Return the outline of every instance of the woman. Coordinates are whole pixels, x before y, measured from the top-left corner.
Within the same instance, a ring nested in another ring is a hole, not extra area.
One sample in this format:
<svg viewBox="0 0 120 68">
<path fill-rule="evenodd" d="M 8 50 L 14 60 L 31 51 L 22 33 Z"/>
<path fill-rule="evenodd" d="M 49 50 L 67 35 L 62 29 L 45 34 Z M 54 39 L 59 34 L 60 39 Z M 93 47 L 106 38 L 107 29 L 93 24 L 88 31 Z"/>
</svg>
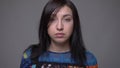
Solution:
<svg viewBox="0 0 120 68">
<path fill-rule="evenodd" d="M 81 68 L 79 67 L 88 68 L 98 68 L 96 59 L 93 54 L 86 50 L 84 46 L 81 33 L 80 24 L 78 13 L 76 8 L 73 3 L 69 0 L 50 0 L 45 6 L 41 17 L 39 29 L 39 43 L 31 46 L 25 50 L 24 54 L 23 55 L 21 63 L 20 68 Z"/>
</svg>

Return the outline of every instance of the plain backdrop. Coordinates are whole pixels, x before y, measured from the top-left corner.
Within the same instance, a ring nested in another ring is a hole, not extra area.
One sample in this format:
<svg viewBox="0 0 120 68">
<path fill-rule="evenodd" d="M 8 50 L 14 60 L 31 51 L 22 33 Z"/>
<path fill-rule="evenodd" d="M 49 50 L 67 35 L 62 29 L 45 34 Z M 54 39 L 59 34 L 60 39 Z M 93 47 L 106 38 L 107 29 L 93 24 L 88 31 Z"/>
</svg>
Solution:
<svg viewBox="0 0 120 68">
<path fill-rule="evenodd" d="M 83 38 L 87 49 L 91 51 L 96 57 L 98 62 L 99 68 L 119 68 L 120 62 L 120 55 L 119 51 L 120 47 L 120 0 L 72 0 L 73 2 L 76 6 L 78 10 L 81 22 Z M 23 51 L 30 45 L 33 44 L 38 43 L 38 29 L 40 17 L 44 6 L 48 0 L 0 0 L 0 68 L 19 68 Z"/>
</svg>

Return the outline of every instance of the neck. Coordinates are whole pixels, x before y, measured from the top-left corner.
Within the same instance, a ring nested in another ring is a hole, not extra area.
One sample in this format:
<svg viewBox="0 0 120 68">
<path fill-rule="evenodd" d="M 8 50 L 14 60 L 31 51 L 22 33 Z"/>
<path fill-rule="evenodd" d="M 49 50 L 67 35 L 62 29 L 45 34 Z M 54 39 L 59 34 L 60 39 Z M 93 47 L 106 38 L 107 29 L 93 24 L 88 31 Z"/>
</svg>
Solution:
<svg viewBox="0 0 120 68">
<path fill-rule="evenodd" d="M 48 50 L 54 52 L 65 52 L 70 51 L 70 49 L 69 42 L 63 43 L 54 43 L 52 41 Z"/>
</svg>

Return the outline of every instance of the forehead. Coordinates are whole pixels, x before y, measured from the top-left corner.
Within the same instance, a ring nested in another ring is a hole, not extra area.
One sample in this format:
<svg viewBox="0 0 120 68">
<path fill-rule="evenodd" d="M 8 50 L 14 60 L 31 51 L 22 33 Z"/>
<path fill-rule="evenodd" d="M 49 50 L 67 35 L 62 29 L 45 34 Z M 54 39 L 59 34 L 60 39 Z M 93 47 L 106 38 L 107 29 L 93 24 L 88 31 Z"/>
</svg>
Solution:
<svg viewBox="0 0 120 68">
<path fill-rule="evenodd" d="M 66 15 L 72 16 L 72 11 L 70 7 L 69 9 L 69 7 L 65 5 L 66 6 L 61 7 L 60 9 L 56 9 L 52 14 L 52 16 L 60 16 L 63 15 L 61 16 Z"/>
</svg>

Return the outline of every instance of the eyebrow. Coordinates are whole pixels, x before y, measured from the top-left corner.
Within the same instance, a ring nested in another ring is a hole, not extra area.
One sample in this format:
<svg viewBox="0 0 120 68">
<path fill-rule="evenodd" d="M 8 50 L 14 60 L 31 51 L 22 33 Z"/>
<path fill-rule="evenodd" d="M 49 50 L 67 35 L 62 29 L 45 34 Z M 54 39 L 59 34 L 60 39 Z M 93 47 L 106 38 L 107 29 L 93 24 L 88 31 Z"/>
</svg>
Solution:
<svg viewBox="0 0 120 68">
<path fill-rule="evenodd" d="M 72 15 L 70 14 L 67 14 L 63 15 L 63 17 L 67 17 L 68 16 L 72 17 Z"/>
<path fill-rule="evenodd" d="M 67 14 L 63 15 L 63 18 L 68 16 L 73 17 L 71 14 Z M 56 14 L 52 14 L 51 17 L 52 18 L 56 16 Z"/>
</svg>

